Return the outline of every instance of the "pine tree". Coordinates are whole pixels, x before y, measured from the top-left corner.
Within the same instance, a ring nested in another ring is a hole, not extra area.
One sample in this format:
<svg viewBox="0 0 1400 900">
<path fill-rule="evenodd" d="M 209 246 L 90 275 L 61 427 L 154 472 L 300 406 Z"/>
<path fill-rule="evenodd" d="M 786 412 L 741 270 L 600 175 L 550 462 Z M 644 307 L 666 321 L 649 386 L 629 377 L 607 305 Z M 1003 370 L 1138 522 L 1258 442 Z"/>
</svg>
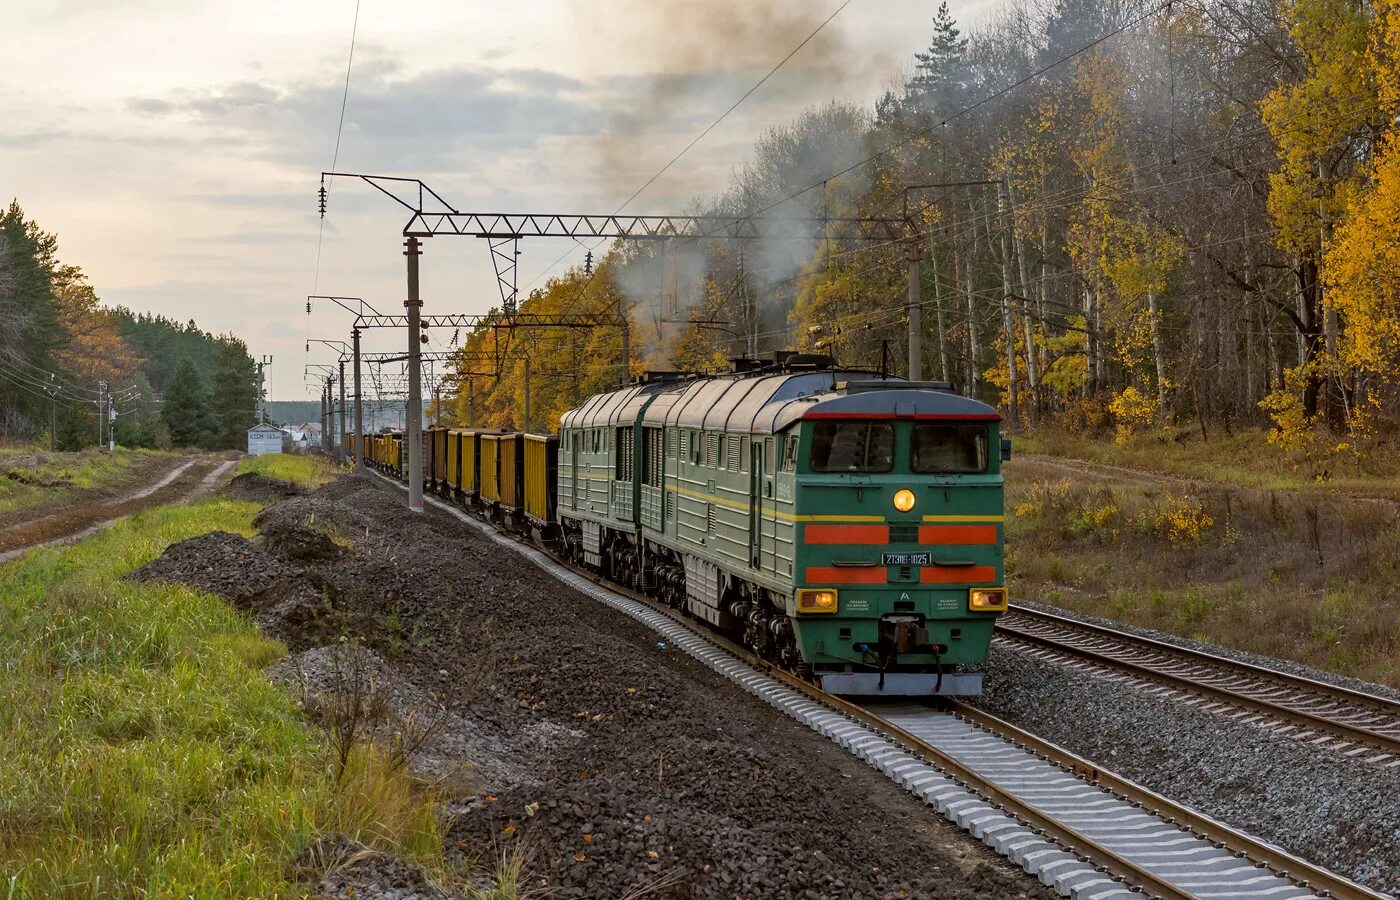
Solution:
<svg viewBox="0 0 1400 900">
<path fill-rule="evenodd" d="M 0 378 L 0 413 L 4 413 L 5 427 L 15 424 L 25 427 L 38 423 L 48 424 L 48 401 L 34 383 L 56 371 L 53 352 L 65 342 L 52 282 L 56 261 L 57 237 L 41 231 L 34 221 L 26 219 L 18 201 L 0 212 L 0 348 L 3 352 L 5 377 Z"/>
<path fill-rule="evenodd" d="M 934 20 L 934 32 L 927 52 L 916 53 L 915 74 L 909 84 L 911 96 L 922 109 L 936 115 L 946 115 L 952 112 L 965 86 L 965 71 L 967 40 L 961 36 L 945 0 L 940 5 Z"/>
<path fill-rule="evenodd" d="M 178 446 L 201 446 L 207 442 L 212 431 L 208 403 L 207 391 L 195 365 L 188 357 L 183 357 L 177 365 L 170 383 L 165 391 L 162 418 L 168 427 L 172 442 Z"/>
<path fill-rule="evenodd" d="M 253 427 L 256 401 L 256 368 L 242 341 L 229 335 L 222 339 L 215 362 L 211 405 L 214 422 L 212 446 L 219 449 L 235 449 L 245 445 L 247 428 Z"/>
</svg>

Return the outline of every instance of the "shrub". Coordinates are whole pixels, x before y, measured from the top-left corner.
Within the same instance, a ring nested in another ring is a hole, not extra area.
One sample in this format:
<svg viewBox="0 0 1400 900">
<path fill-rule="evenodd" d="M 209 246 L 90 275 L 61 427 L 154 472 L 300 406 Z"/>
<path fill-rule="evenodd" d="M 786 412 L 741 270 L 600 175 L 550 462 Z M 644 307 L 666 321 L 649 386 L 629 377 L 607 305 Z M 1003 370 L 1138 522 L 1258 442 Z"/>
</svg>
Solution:
<svg viewBox="0 0 1400 900">
<path fill-rule="evenodd" d="M 1115 396 L 1109 405 L 1109 410 L 1112 414 L 1116 423 L 1115 442 L 1121 446 L 1129 444 L 1137 433 L 1149 429 L 1156 421 L 1160 410 L 1155 396 L 1142 393 L 1133 386 L 1129 386 Z"/>
<path fill-rule="evenodd" d="M 1028 519 L 1042 519 L 1057 518 L 1067 513 L 1070 508 L 1071 481 L 1063 480 L 1058 482 L 1038 482 L 1032 485 L 1029 498 L 1016 506 L 1013 513 L 1017 518 Z"/>
<path fill-rule="evenodd" d="M 1056 424 L 1067 431 L 1078 433 L 1101 433 L 1107 429 L 1111 423 L 1111 414 L 1100 398 L 1077 398 L 1066 402 L 1056 418 Z"/>
<path fill-rule="evenodd" d="M 1214 527 L 1215 522 L 1199 499 L 1188 496 L 1177 497 L 1169 494 L 1153 519 L 1153 528 L 1156 534 L 1172 544 L 1200 544 Z"/>
</svg>

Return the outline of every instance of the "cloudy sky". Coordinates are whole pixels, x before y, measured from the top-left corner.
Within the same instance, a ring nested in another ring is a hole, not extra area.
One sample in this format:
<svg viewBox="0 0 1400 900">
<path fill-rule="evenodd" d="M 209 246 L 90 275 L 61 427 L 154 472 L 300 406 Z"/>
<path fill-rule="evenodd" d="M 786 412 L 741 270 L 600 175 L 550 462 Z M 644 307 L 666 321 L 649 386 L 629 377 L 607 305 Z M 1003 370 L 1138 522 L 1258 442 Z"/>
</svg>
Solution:
<svg viewBox="0 0 1400 900">
<path fill-rule="evenodd" d="M 0 124 L 0 189 L 60 239 L 61 258 L 84 267 L 103 299 L 239 334 L 255 355 L 273 355 L 273 398 L 304 398 L 303 365 L 333 359 L 330 348 L 303 349 L 306 337 L 347 338 L 351 317 L 329 306 L 304 313 L 307 293 L 365 296 L 384 312 L 403 310 L 402 210 L 361 183 L 334 182 L 317 265 L 319 175 L 332 161 L 356 0 L 57 0 L 36 4 L 0 0 Z M 362 1 L 338 170 L 421 177 L 461 211 L 610 212 L 838 7 L 841 0 L 464 0 Z M 719 191 L 761 131 L 831 97 L 868 104 L 892 81 L 926 43 L 936 3 L 929 0 L 853 0 L 828 27 L 687 156 L 627 209 L 637 213 L 676 211 L 689 197 Z M 475 238 L 436 238 L 428 242 L 423 263 L 424 312 L 482 313 L 499 302 L 486 245 Z M 522 290 L 572 246 L 560 268 L 581 261 L 584 247 L 565 241 L 522 242 Z M 959 20 L 975 20 L 984 3 L 952 3 Z M 367 349 L 390 349 L 397 342 L 381 330 Z"/>
</svg>

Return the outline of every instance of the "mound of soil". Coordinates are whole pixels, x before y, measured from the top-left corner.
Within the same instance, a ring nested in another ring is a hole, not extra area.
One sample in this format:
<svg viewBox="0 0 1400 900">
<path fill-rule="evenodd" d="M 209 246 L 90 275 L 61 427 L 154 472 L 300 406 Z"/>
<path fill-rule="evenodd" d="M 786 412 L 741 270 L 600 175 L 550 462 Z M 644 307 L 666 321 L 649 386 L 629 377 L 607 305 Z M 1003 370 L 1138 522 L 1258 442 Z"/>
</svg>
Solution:
<svg viewBox="0 0 1400 900">
<path fill-rule="evenodd" d="M 226 532 L 216 531 L 172 544 L 161 556 L 125 576 L 136 581 L 178 583 L 221 596 L 238 608 L 254 617 L 264 632 L 296 646 L 325 639 L 333 634 L 328 610 L 320 591 L 301 569 L 286 565 L 243 536 Z"/>
<path fill-rule="evenodd" d="M 305 873 L 327 872 L 315 884 L 316 896 L 338 900 L 447 900 L 447 895 L 432 885 L 420 867 L 373 850 L 343 836 L 334 836 L 317 840 L 301 854 L 293 869 Z"/>
<path fill-rule="evenodd" d="M 363 516 L 318 496 L 306 496 L 265 507 L 253 520 L 263 546 L 282 559 L 295 564 L 304 565 L 332 562 L 341 556 L 355 538 L 366 531 L 368 523 Z"/>
<path fill-rule="evenodd" d="M 250 472 L 237 475 L 229 483 L 224 490 L 224 495 L 237 499 L 265 503 L 302 495 L 306 493 L 303 487 L 291 482 L 270 478 L 257 473 Z"/>
</svg>

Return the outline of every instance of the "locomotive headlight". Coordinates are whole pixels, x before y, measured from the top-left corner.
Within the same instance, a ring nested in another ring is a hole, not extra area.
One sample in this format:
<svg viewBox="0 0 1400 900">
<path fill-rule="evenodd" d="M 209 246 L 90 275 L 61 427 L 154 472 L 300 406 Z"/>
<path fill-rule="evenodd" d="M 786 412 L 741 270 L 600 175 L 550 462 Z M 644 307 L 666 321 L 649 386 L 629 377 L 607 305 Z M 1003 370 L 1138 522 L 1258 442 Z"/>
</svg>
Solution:
<svg viewBox="0 0 1400 900">
<path fill-rule="evenodd" d="M 910 489 L 904 488 L 897 491 L 894 495 L 893 500 L 893 504 L 896 509 L 901 512 L 908 512 L 913 509 L 916 503 L 916 498 L 914 493 Z"/>
<path fill-rule="evenodd" d="M 1008 607 L 1006 588 L 974 588 L 969 590 L 969 601 L 968 605 L 970 611 L 995 612 L 1005 611 Z"/>
<path fill-rule="evenodd" d="M 838 596 L 837 591 L 829 589 L 815 590 L 798 590 L 798 613 L 835 613 L 838 608 Z"/>
</svg>

